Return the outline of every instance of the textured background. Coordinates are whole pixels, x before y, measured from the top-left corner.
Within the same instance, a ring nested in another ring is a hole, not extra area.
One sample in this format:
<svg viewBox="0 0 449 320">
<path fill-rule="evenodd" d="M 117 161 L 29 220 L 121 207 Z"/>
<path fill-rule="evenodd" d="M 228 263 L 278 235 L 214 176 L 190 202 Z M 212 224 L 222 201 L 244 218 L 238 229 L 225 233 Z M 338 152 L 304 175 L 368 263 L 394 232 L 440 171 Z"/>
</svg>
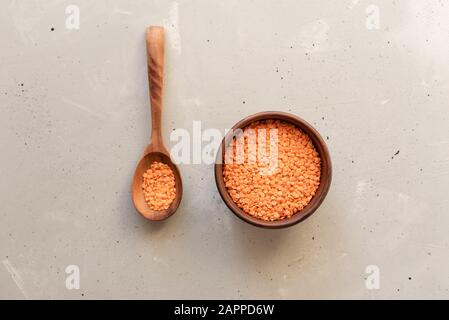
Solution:
<svg viewBox="0 0 449 320">
<path fill-rule="evenodd" d="M 448 92 L 449 88 L 449 4 L 443 1 L 383 1 L 379 0 L 305 1 L 207 1 L 103 1 L 1 1 L 0 17 L 0 156 L 0 298 L 365 298 L 449 298 L 448 188 L 449 174 Z M 221 200 L 216 189 L 212 165 L 181 165 L 184 182 L 183 202 L 177 214 L 164 223 L 151 224 L 135 213 L 130 198 L 130 182 L 135 165 L 148 139 L 149 117 L 144 30 L 149 25 L 165 24 L 167 34 L 164 115 L 164 134 L 167 144 L 170 131 L 177 127 L 192 130 L 192 121 L 201 119 L 203 128 L 226 129 L 245 116 L 263 110 L 291 111 L 315 125 L 328 141 L 335 172 L 330 193 L 316 214 L 305 222 L 285 230 L 261 230 L 236 219 Z M 68 30 L 65 25 L 67 4 L 79 5 L 81 17 L 80 30 Z M 367 290 L 364 278 L 367 265 L 378 265 L 381 279 L 380 290 Z M 81 277 L 81 290 L 66 290 L 66 266 L 79 265 Z M 372 3 L 379 9 L 379 29 L 372 29 Z"/>
</svg>

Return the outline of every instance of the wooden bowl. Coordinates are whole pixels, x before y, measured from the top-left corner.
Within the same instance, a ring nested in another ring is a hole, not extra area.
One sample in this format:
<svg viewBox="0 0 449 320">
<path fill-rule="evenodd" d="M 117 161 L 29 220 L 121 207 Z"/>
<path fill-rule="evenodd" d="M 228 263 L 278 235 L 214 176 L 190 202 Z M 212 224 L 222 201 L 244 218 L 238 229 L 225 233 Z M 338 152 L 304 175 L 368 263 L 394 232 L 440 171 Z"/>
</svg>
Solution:
<svg viewBox="0 0 449 320">
<path fill-rule="evenodd" d="M 242 120 L 233 126 L 232 130 L 227 133 L 222 142 L 218 151 L 215 166 L 215 179 L 218 190 L 223 200 L 232 212 L 241 219 L 255 226 L 266 228 L 282 228 L 294 225 L 304 220 L 315 212 L 318 207 L 320 206 L 327 194 L 331 184 L 332 171 L 330 155 L 327 147 L 324 141 L 318 132 L 308 123 L 302 119 L 292 114 L 281 112 L 261 112 L 247 117 Z M 231 141 L 233 137 L 232 131 L 238 129 L 242 129 L 255 121 L 263 120 L 274 119 L 286 121 L 294 125 L 300 129 L 310 137 L 321 159 L 321 171 L 320 184 L 314 196 L 306 207 L 288 218 L 276 221 L 265 221 L 252 216 L 247 213 L 236 205 L 229 194 L 225 185 L 223 175 L 223 168 L 225 148 Z"/>
</svg>

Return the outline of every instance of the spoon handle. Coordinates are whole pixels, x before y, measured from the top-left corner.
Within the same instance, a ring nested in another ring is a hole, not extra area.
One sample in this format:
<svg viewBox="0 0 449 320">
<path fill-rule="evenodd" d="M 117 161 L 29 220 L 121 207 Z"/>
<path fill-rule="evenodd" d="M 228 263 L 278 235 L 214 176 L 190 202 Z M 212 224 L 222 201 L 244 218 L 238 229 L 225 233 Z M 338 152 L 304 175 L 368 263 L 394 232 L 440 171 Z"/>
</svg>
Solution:
<svg viewBox="0 0 449 320">
<path fill-rule="evenodd" d="M 151 138 L 150 142 L 155 148 L 163 146 L 161 131 L 162 96 L 163 94 L 163 80 L 164 58 L 164 27 L 152 26 L 147 29 L 146 38 L 148 72 L 151 109 L 152 127 Z"/>
</svg>

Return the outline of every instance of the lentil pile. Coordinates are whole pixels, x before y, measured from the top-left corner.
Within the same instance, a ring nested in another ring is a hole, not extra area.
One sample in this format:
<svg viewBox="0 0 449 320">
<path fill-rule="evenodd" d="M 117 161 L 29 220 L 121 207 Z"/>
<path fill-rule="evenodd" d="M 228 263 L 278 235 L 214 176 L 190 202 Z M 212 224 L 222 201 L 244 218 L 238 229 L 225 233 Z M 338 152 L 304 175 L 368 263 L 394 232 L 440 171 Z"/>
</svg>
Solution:
<svg viewBox="0 0 449 320">
<path fill-rule="evenodd" d="M 292 124 L 278 120 L 263 120 L 254 122 L 242 130 L 244 134 L 233 138 L 226 150 L 223 171 L 225 185 L 233 201 L 248 214 L 262 220 L 269 221 L 282 220 L 290 217 L 305 207 L 313 197 L 320 183 L 321 167 L 321 159 L 309 136 Z M 239 143 L 244 147 L 244 159 L 239 161 L 237 150 Z M 262 146 L 268 156 L 269 161 L 263 160 L 259 154 Z M 270 134 L 271 129 L 276 129 L 277 134 L 274 139 Z M 270 165 L 273 169 L 268 174 L 264 172 Z M 272 151 L 277 152 L 277 158 L 273 157 Z M 266 139 L 262 139 L 265 133 L 260 129 L 265 129 Z M 253 138 L 246 132 L 253 132 Z"/>
<path fill-rule="evenodd" d="M 168 209 L 176 196 L 175 178 L 172 169 L 166 164 L 156 161 L 151 164 L 149 169 L 143 174 L 143 182 L 142 187 L 144 194 L 145 200 L 151 209 L 156 211 Z"/>
</svg>

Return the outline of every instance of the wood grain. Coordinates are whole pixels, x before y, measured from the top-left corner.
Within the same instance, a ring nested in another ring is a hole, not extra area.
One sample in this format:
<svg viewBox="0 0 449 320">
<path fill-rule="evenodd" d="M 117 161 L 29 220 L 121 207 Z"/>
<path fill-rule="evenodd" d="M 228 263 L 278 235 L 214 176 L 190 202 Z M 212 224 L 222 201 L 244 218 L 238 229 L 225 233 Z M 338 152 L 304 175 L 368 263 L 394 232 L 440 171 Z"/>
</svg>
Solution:
<svg viewBox="0 0 449 320">
<path fill-rule="evenodd" d="M 148 28 L 146 35 L 147 61 L 147 65 L 150 97 L 152 126 L 151 143 L 162 143 L 161 128 L 162 100 L 163 96 L 163 84 L 164 62 L 164 46 L 165 42 L 164 31 L 163 27 L 153 27 Z"/>
</svg>

